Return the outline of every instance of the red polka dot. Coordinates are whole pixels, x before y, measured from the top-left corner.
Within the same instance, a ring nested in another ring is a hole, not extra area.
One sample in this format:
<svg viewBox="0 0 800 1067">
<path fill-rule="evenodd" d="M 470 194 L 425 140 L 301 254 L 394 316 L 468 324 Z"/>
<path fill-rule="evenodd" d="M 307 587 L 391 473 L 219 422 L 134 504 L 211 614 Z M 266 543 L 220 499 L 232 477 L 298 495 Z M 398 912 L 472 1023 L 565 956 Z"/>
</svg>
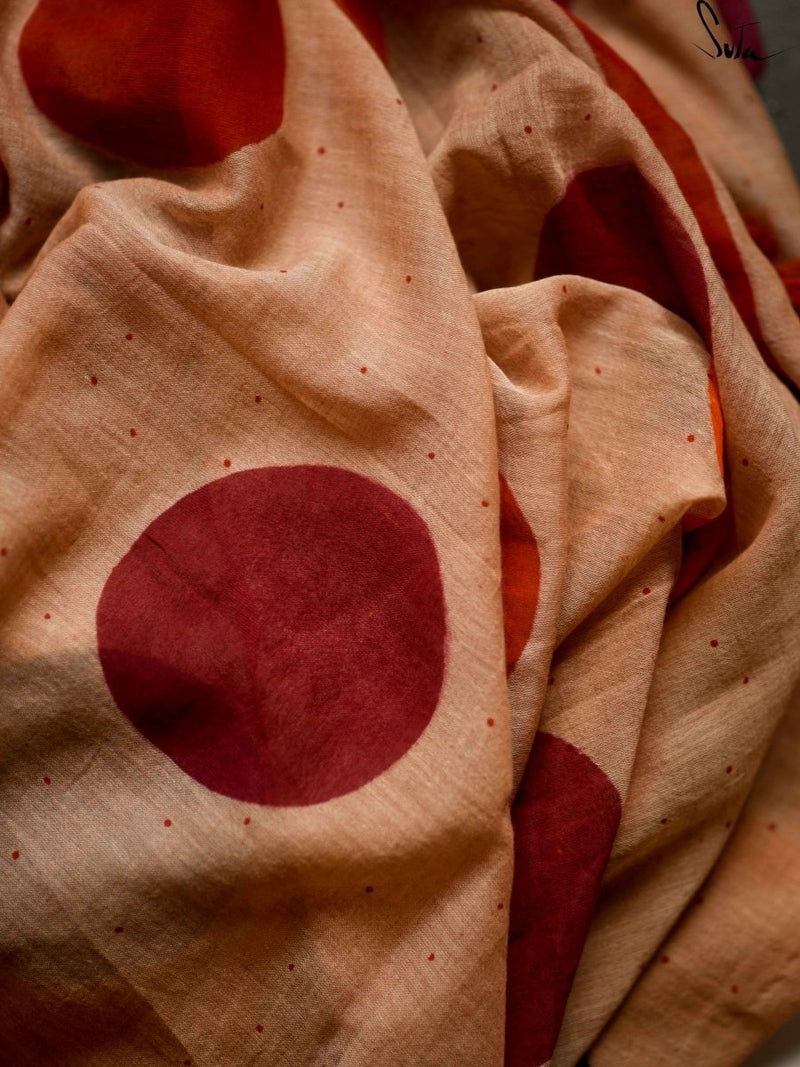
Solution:
<svg viewBox="0 0 800 1067">
<path fill-rule="evenodd" d="M 650 595 L 651 593 L 651 588 L 649 587 L 644 587 L 642 590 L 642 594 L 645 595 Z"/>
<path fill-rule="evenodd" d="M 365 887 L 365 891 L 366 893 L 370 893 L 374 892 L 374 887 L 370 885 L 369 885 Z"/>
<path fill-rule="evenodd" d="M 597 375 L 601 375 L 602 373 L 602 371 L 600 367 L 595 367 L 595 374 Z"/>
<path fill-rule="evenodd" d="M 662 515 L 658 515 L 658 521 L 662 523 L 663 523 L 666 521 L 664 516 Z"/>
<path fill-rule="evenodd" d="M 719 644 L 718 640 L 716 639 L 711 639 L 709 643 L 711 648 L 717 648 Z"/>
<path fill-rule="evenodd" d="M 435 960 L 435 955 L 434 953 L 430 953 L 428 957 L 428 960 L 431 961 Z"/>
<path fill-rule="evenodd" d="M 43 616 L 45 620 L 50 620 L 51 618 L 51 614 L 48 612 L 43 614 L 45 615 Z"/>
<path fill-rule="evenodd" d="M 668 819 L 666 818 L 662 818 L 660 821 L 661 825 L 667 825 L 668 823 Z"/>
<path fill-rule="evenodd" d="M 360 369 L 360 373 L 365 374 L 367 373 L 367 369 L 369 369 L 365 366 L 361 366 Z"/>
<path fill-rule="evenodd" d="M 726 773 L 728 774 L 732 773 L 733 769 L 733 765 L 728 765 L 726 768 Z"/>
<path fill-rule="evenodd" d="M 264 203 L 262 201 L 259 206 L 259 210 L 263 211 L 264 207 Z"/>
<path fill-rule="evenodd" d="M 126 340 L 130 341 L 134 338 L 132 333 L 128 333 L 124 336 Z"/>
<path fill-rule="evenodd" d="M 484 507 L 488 508 L 489 506 L 489 501 L 485 499 L 481 499 L 481 505 Z"/>
<path fill-rule="evenodd" d="M 540 581 L 540 561 L 535 537 L 506 479 L 500 474 L 500 527 L 502 598 L 507 675 L 513 671 L 529 639 L 537 612 Z"/>
<path fill-rule="evenodd" d="M 246 826 L 250 824 L 252 819 L 248 816 L 243 819 L 243 824 Z"/>
<path fill-rule="evenodd" d="M 620 801 L 616 789 L 592 760 L 562 739 L 539 729 L 511 812 L 514 830 L 514 870 L 509 922 L 505 1067 L 528 1067 L 550 1061 L 568 997 L 595 907 L 601 880 L 619 823 Z"/>
<path fill-rule="evenodd" d="M 398 761 L 423 733 L 436 709 L 444 676 L 446 652 L 446 612 L 437 551 L 424 520 L 408 502 L 377 481 L 340 467 L 300 465 L 245 470 L 221 477 L 180 499 L 151 523 L 107 578 L 97 612 L 98 652 L 112 698 L 139 731 L 189 775 L 213 791 L 247 802 L 291 806 L 319 803 L 361 787 Z"/>
<path fill-rule="evenodd" d="M 137 4 L 115 3 L 86 5 L 79 0 L 39 0 L 23 30 L 19 47 L 20 67 L 34 103 L 52 122 L 75 137 L 109 153 L 148 167 L 193 167 L 217 162 L 241 147 L 262 141 L 277 129 L 282 121 L 285 56 L 279 0 L 262 0 L 258 3 L 219 4 L 216 0 L 137 0 Z"/>
<path fill-rule="evenodd" d="M 743 458 L 742 461 L 742 465 L 746 467 L 749 466 L 749 461 L 747 458 Z"/>
<path fill-rule="evenodd" d="M 492 84 L 491 89 L 491 91 L 496 91 L 497 89 L 497 84 Z"/>
<path fill-rule="evenodd" d="M 260 404 L 262 402 L 262 398 L 261 395 L 255 395 L 254 400 L 256 404 Z"/>
<path fill-rule="evenodd" d="M 532 131 L 532 126 L 527 124 L 524 128 L 524 130 L 526 134 L 530 134 Z"/>
<path fill-rule="evenodd" d="M 410 275 L 406 275 L 405 278 L 406 283 L 410 283 L 412 280 L 412 276 Z"/>
<path fill-rule="evenodd" d="M 14 850 L 11 854 L 12 860 L 15 860 L 14 861 L 18 860 L 20 856 L 20 852 L 18 850 Z"/>
<path fill-rule="evenodd" d="M 396 102 L 398 105 L 402 105 L 402 101 L 400 98 L 396 98 Z"/>
<path fill-rule="evenodd" d="M 490 717 L 486 720 L 488 727 L 493 727 L 494 725 L 494 719 Z"/>
<path fill-rule="evenodd" d="M 288 273 L 286 269 L 281 269 L 280 268 L 279 273 L 284 274 Z"/>
<path fill-rule="evenodd" d="M 116 926 L 114 930 L 115 934 L 120 934 L 124 932 L 124 928 L 120 926 Z"/>
<path fill-rule="evenodd" d="M 262 1024 L 257 1024 L 255 1027 L 256 1032 L 260 1034 L 264 1032 L 264 1028 Z"/>
<path fill-rule="evenodd" d="M 670 959 L 671 958 L 667 955 L 663 955 L 661 958 L 661 964 L 665 964 L 669 963 Z"/>
<path fill-rule="evenodd" d="M 693 434 L 689 433 L 686 438 L 689 443 L 694 442 L 695 438 Z"/>
<path fill-rule="evenodd" d="M 337 204 L 337 208 L 341 209 L 344 207 L 344 203 L 343 201 L 339 201 Z"/>
<path fill-rule="evenodd" d="M 323 146 L 319 146 L 317 149 L 317 154 L 321 155 L 325 154 L 326 150 L 327 149 Z"/>
<path fill-rule="evenodd" d="M 562 292 L 565 293 L 567 292 L 567 287 L 566 285 L 562 285 Z"/>
<path fill-rule="evenodd" d="M 432 451 L 428 453 L 428 458 L 432 460 L 433 459 L 435 458 L 435 452 L 432 452 Z"/>
<path fill-rule="evenodd" d="M 4 546 L 0 548 L 0 556 L 6 557 L 7 553 L 7 548 L 8 547 Z"/>
<path fill-rule="evenodd" d="M 168 828 L 172 826 L 172 821 L 168 818 L 164 820 L 163 825 Z"/>
<path fill-rule="evenodd" d="M 749 677 L 747 676 L 746 675 L 743 679 L 743 684 L 748 684 L 749 682 Z"/>
<path fill-rule="evenodd" d="M 591 116 L 590 113 L 586 113 L 588 114 L 585 114 L 584 119 L 586 121 L 590 120 Z"/>
<path fill-rule="evenodd" d="M 98 385 L 98 380 L 96 376 L 92 375 L 90 379 L 91 384 L 94 386 Z"/>
<path fill-rule="evenodd" d="M 134 438 L 137 436 L 137 432 L 135 428 L 131 428 L 129 432 L 131 437 Z"/>
<path fill-rule="evenodd" d="M 51 778 L 48 776 L 44 776 L 43 780 L 44 784 L 48 785 L 51 784 Z"/>
<path fill-rule="evenodd" d="M 499 902 L 497 905 L 497 910 L 503 910 L 504 908 L 504 904 L 503 902 Z"/>
<path fill-rule="evenodd" d="M 223 465 L 228 469 L 231 465 L 231 461 L 228 457 L 223 460 Z"/>
<path fill-rule="evenodd" d="M 295 964 L 293 963 L 289 963 L 288 965 L 288 969 L 289 971 L 293 971 L 295 967 Z"/>
</svg>

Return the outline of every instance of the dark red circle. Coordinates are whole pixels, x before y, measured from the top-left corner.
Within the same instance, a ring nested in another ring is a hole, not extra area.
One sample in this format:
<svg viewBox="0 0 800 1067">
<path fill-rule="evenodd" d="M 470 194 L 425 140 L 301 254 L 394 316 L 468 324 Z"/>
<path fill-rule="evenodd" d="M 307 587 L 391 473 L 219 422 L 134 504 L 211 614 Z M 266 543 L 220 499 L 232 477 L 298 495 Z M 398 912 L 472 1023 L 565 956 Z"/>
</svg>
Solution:
<svg viewBox="0 0 800 1067">
<path fill-rule="evenodd" d="M 54 124 L 80 140 L 134 163 L 156 168 L 198 166 L 217 162 L 240 147 L 262 141 L 280 126 L 283 114 L 285 55 L 283 30 L 278 0 L 227 0 L 39 0 L 23 29 L 19 46 L 20 68 L 34 103 Z"/>
<path fill-rule="evenodd" d="M 355 790 L 383 772 L 407 752 L 428 725 L 438 702 L 445 669 L 446 615 L 438 557 L 427 524 L 408 502 L 376 481 L 336 466 L 297 465 L 246 470 L 213 481 L 179 500 L 149 525 L 107 579 L 97 610 L 99 659 L 114 700 L 138 730 L 195 780 L 220 793 L 244 801 L 283 806 L 318 803 Z"/>
</svg>

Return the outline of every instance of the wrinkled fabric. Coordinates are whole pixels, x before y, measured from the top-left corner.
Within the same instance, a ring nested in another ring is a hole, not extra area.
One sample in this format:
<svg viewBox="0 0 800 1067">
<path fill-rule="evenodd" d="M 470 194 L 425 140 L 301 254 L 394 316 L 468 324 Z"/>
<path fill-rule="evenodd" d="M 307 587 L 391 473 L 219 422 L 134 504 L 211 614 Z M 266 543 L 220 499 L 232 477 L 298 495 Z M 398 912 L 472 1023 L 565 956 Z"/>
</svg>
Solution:
<svg viewBox="0 0 800 1067">
<path fill-rule="evenodd" d="M 11 0 L 2 9 L 0 261 L 0 616 L 2 620 L 0 828 L 0 1064 L 77 1065 L 552 1067 L 734 1067 L 800 1007 L 800 528 L 800 193 L 744 62 L 714 57 L 694 3 L 544 0 L 262 0 L 258 3 Z M 719 40 L 737 39 L 720 15 Z"/>
</svg>

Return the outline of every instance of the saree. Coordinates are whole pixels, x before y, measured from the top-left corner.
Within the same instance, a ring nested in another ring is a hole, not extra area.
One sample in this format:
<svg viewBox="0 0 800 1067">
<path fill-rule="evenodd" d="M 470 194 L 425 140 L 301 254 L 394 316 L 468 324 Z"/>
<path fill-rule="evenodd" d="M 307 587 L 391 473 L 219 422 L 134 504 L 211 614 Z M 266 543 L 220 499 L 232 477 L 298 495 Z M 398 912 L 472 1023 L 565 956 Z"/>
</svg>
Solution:
<svg viewBox="0 0 800 1067">
<path fill-rule="evenodd" d="M 746 15 L 691 3 L 527 0 L 135 0 L 7 0 L 0 12 L 0 285 L 0 838 L 0 1061 L 3 1065 L 293 1067 L 734 1067 L 800 1007 L 800 407 L 800 193 L 752 79 L 765 54 Z"/>
</svg>

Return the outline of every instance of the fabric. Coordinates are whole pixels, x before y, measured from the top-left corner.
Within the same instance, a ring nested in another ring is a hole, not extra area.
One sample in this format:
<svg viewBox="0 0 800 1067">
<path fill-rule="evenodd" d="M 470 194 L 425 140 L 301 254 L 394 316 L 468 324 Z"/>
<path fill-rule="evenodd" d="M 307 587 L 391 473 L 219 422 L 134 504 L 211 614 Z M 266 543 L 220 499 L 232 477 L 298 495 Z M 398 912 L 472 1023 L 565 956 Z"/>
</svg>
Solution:
<svg viewBox="0 0 800 1067">
<path fill-rule="evenodd" d="M 734 1066 L 800 1007 L 800 407 L 800 194 L 742 57 L 715 56 L 695 3 L 525 0 L 170 0 L 9 0 L 1 9 L 0 611 L 2 619 L 0 829 L 0 1064 L 120 1067 L 143 1065 L 342 1067 Z M 716 39 L 736 42 L 735 5 L 725 5 Z"/>
</svg>

